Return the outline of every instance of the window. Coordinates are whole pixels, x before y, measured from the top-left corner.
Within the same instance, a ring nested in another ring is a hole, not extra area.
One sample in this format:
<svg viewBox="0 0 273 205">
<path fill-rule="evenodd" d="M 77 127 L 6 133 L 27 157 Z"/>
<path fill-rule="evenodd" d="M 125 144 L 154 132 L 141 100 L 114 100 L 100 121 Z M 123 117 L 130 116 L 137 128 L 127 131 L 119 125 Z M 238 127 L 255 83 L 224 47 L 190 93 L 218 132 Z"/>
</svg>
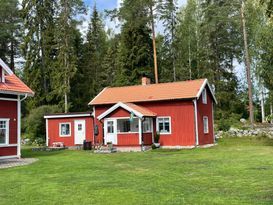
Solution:
<svg viewBox="0 0 273 205">
<path fill-rule="evenodd" d="M 59 129 L 60 133 L 60 136 L 64 136 L 63 137 L 67 136 L 71 136 L 71 124 L 69 123 L 60 123 L 60 128 L 59 126 L 60 131 Z"/>
<path fill-rule="evenodd" d="M 208 119 L 208 117 L 206 116 L 204 116 L 203 119 L 204 132 L 205 134 L 209 133 Z"/>
<path fill-rule="evenodd" d="M 114 122 L 112 121 L 107 121 L 107 133 L 114 133 Z"/>
<path fill-rule="evenodd" d="M 202 102 L 203 104 L 207 104 L 207 93 L 205 88 L 202 93 Z"/>
<path fill-rule="evenodd" d="M 170 134 L 171 132 L 171 118 L 169 117 L 158 117 L 157 120 L 157 131 L 158 131 L 163 134 Z"/>
<path fill-rule="evenodd" d="M 146 118 L 143 122 L 143 131 L 144 133 L 151 132 L 152 131 L 151 126 L 152 120 L 150 118 Z"/>
<path fill-rule="evenodd" d="M 117 122 L 117 132 L 120 133 L 133 133 L 138 132 L 138 118 L 133 118 L 132 120 L 128 119 L 118 119 Z"/>
<path fill-rule="evenodd" d="M 82 124 L 78 124 L 78 131 L 82 131 Z"/>
<path fill-rule="evenodd" d="M 0 119 L 0 144 L 8 144 L 9 142 L 9 120 L 5 119 L 6 120 Z"/>
</svg>

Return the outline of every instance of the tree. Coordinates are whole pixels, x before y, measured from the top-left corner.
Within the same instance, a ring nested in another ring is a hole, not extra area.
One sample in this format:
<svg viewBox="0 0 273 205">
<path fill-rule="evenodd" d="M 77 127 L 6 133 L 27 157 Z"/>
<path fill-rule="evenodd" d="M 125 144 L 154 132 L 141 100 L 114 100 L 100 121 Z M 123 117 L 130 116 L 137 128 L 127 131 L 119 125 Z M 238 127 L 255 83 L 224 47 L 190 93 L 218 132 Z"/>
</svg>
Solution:
<svg viewBox="0 0 273 205">
<path fill-rule="evenodd" d="M 14 71 L 14 67 L 15 59 L 19 54 L 19 46 L 20 38 L 21 36 L 19 32 L 21 27 L 21 19 L 19 14 L 18 1 L 19 0 L 11 0 L 9 1 L 0 1 L 0 54 L 0 58 L 9 64 L 10 68 Z"/>
<path fill-rule="evenodd" d="M 74 20 L 77 14 L 84 12 L 84 8 L 82 0 L 60 0 L 58 3 L 58 10 L 56 24 L 58 29 L 55 30 L 56 34 L 57 50 L 57 65 L 55 74 L 54 79 L 55 77 L 54 84 L 54 88 L 58 93 L 64 97 L 64 111 L 67 112 L 69 111 L 69 97 L 71 89 L 70 83 L 71 79 L 75 73 L 77 68 L 76 61 L 76 56 L 75 51 L 73 47 L 73 38 L 74 40 L 73 32 L 76 28 L 78 21 Z"/>
<path fill-rule="evenodd" d="M 26 82 L 36 93 L 36 97 L 28 100 L 27 106 L 27 110 L 52 102 L 53 97 L 51 94 L 52 89 L 51 86 L 51 82 L 52 80 L 50 75 L 54 64 L 56 55 L 55 42 L 55 24 L 54 17 L 56 13 L 56 0 L 44 0 L 40 1 L 22 0 L 22 17 L 24 21 L 24 30 L 26 31 L 23 37 L 23 41 L 22 45 L 23 55 L 26 61 L 24 67 L 24 71 L 23 76 Z"/>
</svg>

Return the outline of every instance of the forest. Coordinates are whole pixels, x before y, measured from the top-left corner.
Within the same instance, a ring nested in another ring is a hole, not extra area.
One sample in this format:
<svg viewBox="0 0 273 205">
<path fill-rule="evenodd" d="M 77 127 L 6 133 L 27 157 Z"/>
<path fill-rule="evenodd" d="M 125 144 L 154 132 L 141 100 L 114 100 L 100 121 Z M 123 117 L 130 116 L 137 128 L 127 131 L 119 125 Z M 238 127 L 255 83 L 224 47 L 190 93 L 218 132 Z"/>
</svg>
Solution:
<svg viewBox="0 0 273 205">
<path fill-rule="evenodd" d="M 188 0 L 185 5 L 178 7 L 176 0 L 124 0 L 119 8 L 111 10 L 99 11 L 95 4 L 89 9 L 82 0 L 0 0 L 0 56 L 23 80 L 29 87 L 35 91 L 35 97 L 30 98 L 24 103 L 23 111 L 26 122 L 30 122 L 37 117 L 37 113 L 85 111 L 91 110 L 86 104 L 105 87 L 140 84 L 141 76 L 147 76 L 155 83 L 154 68 L 157 64 L 159 82 L 181 81 L 202 78 L 208 78 L 217 98 L 218 103 L 215 109 L 215 117 L 220 130 L 238 121 L 242 118 L 248 119 L 252 112 L 254 122 L 264 122 L 272 120 L 273 92 L 273 0 Z M 119 32 L 105 27 L 106 18 L 118 22 Z M 88 21 L 88 30 L 86 34 L 80 31 L 80 27 L 83 21 Z M 90 15 L 87 20 L 78 17 L 87 13 L 88 9 Z M 155 32 L 154 28 L 162 27 L 161 32 Z M 154 53 L 153 45 L 157 49 Z M 34 125 L 30 129 L 41 125 Z"/>
</svg>

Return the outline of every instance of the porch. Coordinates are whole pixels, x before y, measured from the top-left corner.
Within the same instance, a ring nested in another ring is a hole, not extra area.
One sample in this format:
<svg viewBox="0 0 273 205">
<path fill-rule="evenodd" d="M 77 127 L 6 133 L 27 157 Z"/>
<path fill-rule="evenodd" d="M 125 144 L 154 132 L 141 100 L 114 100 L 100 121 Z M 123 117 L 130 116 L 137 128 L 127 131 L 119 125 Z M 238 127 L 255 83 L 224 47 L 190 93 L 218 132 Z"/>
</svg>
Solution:
<svg viewBox="0 0 273 205">
<path fill-rule="evenodd" d="M 103 138 L 104 140 L 104 145 L 107 145 L 107 143 L 111 143 L 119 149 L 126 149 L 126 147 L 131 150 L 133 148 L 137 150 L 141 149 L 145 146 L 150 146 L 154 141 L 154 126 L 156 114 L 145 108 L 131 103 L 123 103 L 119 102 L 101 114 L 98 118 L 103 124 L 103 128 L 104 134 Z"/>
</svg>

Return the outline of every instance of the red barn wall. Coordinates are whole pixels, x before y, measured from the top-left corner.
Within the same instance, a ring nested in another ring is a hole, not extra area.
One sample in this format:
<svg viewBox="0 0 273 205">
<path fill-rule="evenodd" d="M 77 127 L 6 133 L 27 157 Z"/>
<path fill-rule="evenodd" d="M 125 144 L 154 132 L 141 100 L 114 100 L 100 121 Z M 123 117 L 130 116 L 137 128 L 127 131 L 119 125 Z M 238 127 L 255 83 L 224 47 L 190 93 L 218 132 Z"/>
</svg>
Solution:
<svg viewBox="0 0 273 205">
<path fill-rule="evenodd" d="M 86 132 L 86 140 L 89 141 L 93 141 L 93 118 L 91 117 L 77 117 L 73 118 L 64 118 L 52 119 L 48 119 L 48 135 L 49 141 L 48 146 L 52 146 L 54 142 L 63 142 L 65 146 L 75 146 L 74 140 L 75 138 L 74 125 L 74 121 L 77 120 L 85 120 Z M 71 123 L 71 136 L 65 137 L 61 137 L 59 134 L 59 124 L 62 123 Z"/>
<path fill-rule="evenodd" d="M 209 144 L 213 144 L 214 142 L 214 136 L 213 117 L 213 99 L 207 87 L 207 104 L 203 104 L 202 101 L 202 94 L 200 97 L 197 102 L 197 107 L 198 113 L 197 118 L 198 116 L 198 130 L 199 144 L 202 145 Z M 209 133 L 205 134 L 204 132 L 204 128 L 203 119 L 204 115 L 208 117 L 209 125 Z"/>
<path fill-rule="evenodd" d="M 9 144 L 17 144 L 17 121 L 18 123 L 17 114 L 17 101 L 14 101 L 0 100 L 0 118 L 6 118 L 10 119 L 9 124 Z M 17 155 L 17 146 L 13 146 L 15 147 L 0 147 L 0 156 L 4 156 Z"/>
</svg>

